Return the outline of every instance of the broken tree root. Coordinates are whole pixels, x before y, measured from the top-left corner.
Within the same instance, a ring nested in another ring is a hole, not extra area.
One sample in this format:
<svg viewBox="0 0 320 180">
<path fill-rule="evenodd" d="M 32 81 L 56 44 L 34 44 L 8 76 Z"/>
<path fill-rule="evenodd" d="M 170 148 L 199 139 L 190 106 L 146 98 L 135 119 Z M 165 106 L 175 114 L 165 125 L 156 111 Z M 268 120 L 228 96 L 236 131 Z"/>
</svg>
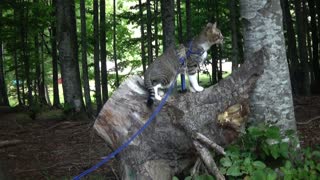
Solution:
<svg viewBox="0 0 320 180">
<path fill-rule="evenodd" d="M 197 141 L 193 141 L 193 143 L 200 156 L 206 167 L 211 174 L 215 175 L 216 179 L 219 180 L 225 180 L 225 177 L 222 175 L 217 166 L 211 155 L 209 150 L 200 143 Z"/>
<path fill-rule="evenodd" d="M 221 155 L 225 155 L 226 154 L 223 148 L 214 142 L 212 141 L 208 138 L 207 137 L 200 133 L 196 133 L 195 137 L 194 138 L 199 141 L 207 145 L 213 149 L 217 152 L 221 154 Z"/>
</svg>

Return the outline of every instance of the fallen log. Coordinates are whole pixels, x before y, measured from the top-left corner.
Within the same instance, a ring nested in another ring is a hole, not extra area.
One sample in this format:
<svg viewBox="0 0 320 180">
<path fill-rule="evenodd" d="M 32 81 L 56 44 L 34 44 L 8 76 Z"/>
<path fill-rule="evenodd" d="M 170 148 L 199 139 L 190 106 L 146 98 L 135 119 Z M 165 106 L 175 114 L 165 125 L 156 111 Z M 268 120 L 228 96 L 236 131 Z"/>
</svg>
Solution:
<svg viewBox="0 0 320 180">
<path fill-rule="evenodd" d="M 245 123 L 244 119 L 249 108 L 248 100 L 250 91 L 254 88 L 255 83 L 259 75 L 263 73 L 263 63 L 264 55 L 263 51 L 258 51 L 251 60 L 246 60 L 242 66 L 228 77 L 217 84 L 206 89 L 200 93 L 194 93 L 176 94 L 170 97 L 166 104 L 161 111 L 147 129 L 139 136 L 124 150 L 117 157 L 120 161 L 121 179 L 137 179 L 141 180 L 146 179 L 164 180 L 171 179 L 172 176 L 192 167 L 199 157 L 202 159 L 212 173 L 216 175 L 217 179 L 225 179 L 217 170 L 217 167 L 208 167 L 208 165 L 215 165 L 215 162 L 207 156 L 209 148 L 211 148 L 222 154 L 224 153 L 222 146 L 229 144 L 238 137 L 241 128 Z M 131 135 L 138 131 L 148 119 L 153 111 L 146 106 L 146 101 L 148 94 L 143 85 L 143 80 L 138 76 L 132 76 L 124 82 L 121 85 L 113 94 L 101 110 L 95 122 L 94 127 L 97 132 L 106 142 L 111 149 L 114 150 L 128 140 Z M 155 102 L 154 108 L 160 103 Z"/>
</svg>

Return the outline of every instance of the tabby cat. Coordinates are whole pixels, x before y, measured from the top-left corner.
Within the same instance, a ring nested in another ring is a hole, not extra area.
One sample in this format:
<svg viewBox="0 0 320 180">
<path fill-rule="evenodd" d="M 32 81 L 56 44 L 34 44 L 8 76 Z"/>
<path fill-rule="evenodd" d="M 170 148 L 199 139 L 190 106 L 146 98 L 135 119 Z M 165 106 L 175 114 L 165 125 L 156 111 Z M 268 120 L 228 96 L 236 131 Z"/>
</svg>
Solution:
<svg viewBox="0 0 320 180">
<path fill-rule="evenodd" d="M 197 79 L 197 72 L 199 65 L 204 61 L 207 56 L 207 50 L 214 44 L 221 44 L 223 41 L 223 37 L 220 30 L 216 27 L 216 23 L 208 23 L 198 36 L 196 36 L 189 44 L 187 49 L 181 44 L 176 51 L 174 47 L 169 47 L 162 55 L 155 59 L 155 61 L 149 65 L 144 75 L 144 83 L 149 92 L 149 96 L 147 104 L 149 106 L 153 105 L 154 99 L 161 100 L 161 95 L 160 97 L 158 88 L 166 88 L 170 86 L 174 81 L 176 77 L 177 73 L 185 73 L 186 69 L 188 74 L 190 85 L 190 91 L 195 92 L 203 91 L 203 87 L 199 86 Z"/>
</svg>

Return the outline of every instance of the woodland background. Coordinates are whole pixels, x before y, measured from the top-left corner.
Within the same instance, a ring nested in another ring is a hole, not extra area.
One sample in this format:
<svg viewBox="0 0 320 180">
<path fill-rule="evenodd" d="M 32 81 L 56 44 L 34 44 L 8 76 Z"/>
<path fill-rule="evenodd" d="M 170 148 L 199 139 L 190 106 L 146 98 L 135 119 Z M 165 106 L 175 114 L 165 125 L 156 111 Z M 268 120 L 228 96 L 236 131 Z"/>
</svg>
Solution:
<svg viewBox="0 0 320 180">
<path fill-rule="evenodd" d="M 14 144 L 25 144 L 21 149 L 22 145 L 0 148 L 0 177 L 29 178 L 71 177 L 91 166 L 107 153 L 103 142 L 91 131 L 92 121 L 104 104 L 121 83 L 129 76 L 135 74 L 142 75 L 149 64 L 171 44 L 188 43 L 209 22 L 217 22 L 218 26 L 225 38 L 223 46 L 213 46 L 210 50 L 205 66 L 199 74 L 200 84 L 207 87 L 217 83 L 230 73 L 221 68 L 225 61 L 232 62 L 232 69 L 236 69 L 244 60 L 244 26 L 247 22 L 240 15 L 240 0 L 187 0 L 183 1 L 147 0 L 108 0 L 0 0 L 0 140 L 14 139 Z M 292 91 L 294 97 L 295 115 L 302 145 L 316 147 L 320 142 L 319 125 L 315 120 L 319 119 L 320 97 L 320 67 L 319 63 L 320 13 L 320 0 L 280 0 L 283 13 L 283 32 L 285 39 L 286 57 L 289 68 Z M 116 162 L 111 162 L 111 169 L 108 165 L 100 169 L 112 179 L 117 179 Z"/>
<path fill-rule="evenodd" d="M 34 0 L 9 1 L 3 0 L 0 5 L 1 23 L 0 42 L 1 46 L 0 57 L 0 88 L 1 92 L 0 105 L 23 106 L 35 110 L 42 106 L 64 107 L 66 111 L 74 108 L 74 100 L 78 101 L 79 108 L 90 113 L 97 112 L 112 93 L 127 76 L 134 74 L 142 74 L 149 63 L 162 52 L 169 44 L 186 43 L 196 35 L 207 22 L 217 22 L 219 27 L 226 38 L 223 46 L 211 48 L 206 64 L 211 66 L 211 70 L 202 72 L 205 84 L 209 85 L 217 83 L 222 77 L 221 61 L 225 60 L 233 62 L 233 69 L 243 62 L 243 52 L 242 25 L 239 13 L 239 1 L 217 1 L 213 0 L 201 1 L 188 1 L 172 3 L 156 1 L 96 1 L 54 1 Z M 282 0 L 284 31 L 287 46 L 287 58 L 290 70 L 293 94 L 298 95 L 308 95 L 319 93 L 319 27 L 320 2 L 312 0 L 306 1 L 295 0 L 297 1 Z M 67 28 L 71 39 L 70 49 L 64 53 L 71 61 L 62 61 L 58 56 L 59 46 L 58 42 L 62 40 L 64 32 L 63 28 Z M 166 21 L 174 21 L 173 27 L 164 25 Z M 171 14 L 174 19 L 168 19 L 166 13 Z M 58 8 L 67 8 L 66 12 Z M 168 11 L 172 8 L 176 11 Z"/>
</svg>

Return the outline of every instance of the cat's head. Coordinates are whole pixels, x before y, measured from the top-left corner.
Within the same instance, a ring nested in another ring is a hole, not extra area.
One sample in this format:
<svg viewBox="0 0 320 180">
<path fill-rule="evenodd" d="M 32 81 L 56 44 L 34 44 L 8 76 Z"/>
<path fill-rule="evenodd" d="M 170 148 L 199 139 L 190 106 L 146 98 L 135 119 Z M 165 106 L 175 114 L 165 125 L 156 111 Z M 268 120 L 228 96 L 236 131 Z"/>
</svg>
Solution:
<svg viewBox="0 0 320 180">
<path fill-rule="evenodd" d="M 208 39 L 209 41 L 212 45 L 215 44 L 222 44 L 223 42 L 224 37 L 223 36 L 220 30 L 220 29 L 217 28 L 217 23 L 208 23 L 205 28 L 204 33 L 206 37 L 207 41 Z"/>
</svg>

